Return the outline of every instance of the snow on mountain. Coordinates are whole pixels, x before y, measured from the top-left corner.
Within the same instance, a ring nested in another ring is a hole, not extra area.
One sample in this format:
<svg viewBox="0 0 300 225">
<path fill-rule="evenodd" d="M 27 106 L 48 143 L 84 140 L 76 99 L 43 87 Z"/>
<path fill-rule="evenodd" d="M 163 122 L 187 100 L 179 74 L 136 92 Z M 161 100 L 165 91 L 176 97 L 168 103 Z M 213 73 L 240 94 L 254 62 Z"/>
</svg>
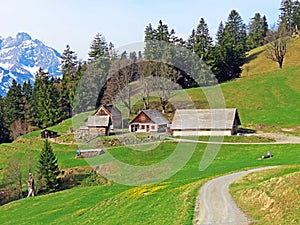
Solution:
<svg viewBox="0 0 300 225">
<path fill-rule="evenodd" d="M 0 35 L 0 95 L 5 96 L 14 78 L 18 83 L 22 84 L 26 81 L 30 80 L 33 83 L 35 79 L 35 75 L 39 68 L 41 68 L 45 71 L 48 71 L 51 76 L 57 77 L 61 76 L 60 63 L 61 54 L 54 49 L 47 46 L 37 39 L 33 40 L 29 34 L 22 32 L 17 34 L 15 38 L 11 37 L 3 38 Z"/>
</svg>

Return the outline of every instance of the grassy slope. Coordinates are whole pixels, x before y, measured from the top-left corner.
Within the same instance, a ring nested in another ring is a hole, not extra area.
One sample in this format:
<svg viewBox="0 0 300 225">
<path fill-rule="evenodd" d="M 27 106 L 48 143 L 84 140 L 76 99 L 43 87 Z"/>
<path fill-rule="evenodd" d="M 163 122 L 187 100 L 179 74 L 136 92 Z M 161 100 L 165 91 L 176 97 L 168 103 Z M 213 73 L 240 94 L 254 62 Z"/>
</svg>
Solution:
<svg viewBox="0 0 300 225">
<path fill-rule="evenodd" d="M 193 157 L 180 171 L 164 183 L 134 188 L 116 184 L 112 186 L 102 186 L 86 188 L 78 188 L 48 195 L 12 202 L 0 208 L 0 224 L 25 224 L 30 222 L 23 217 L 25 210 L 29 218 L 34 218 L 33 223 L 38 224 L 44 222 L 60 224 L 80 224 L 89 222 L 103 224 L 191 224 L 193 213 L 194 199 L 198 189 L 207 178 L 245 168 L 269 165 L 284 165 L 299 164 L 300 157 L 298 145 L 260 146 L 223 146 L 217 157 L 210 167 L 202 173 L 197 169 L 206 145 L 198 145 Z M 249 54 L 250 60 L 245 69 L 242 78 L 225 84 L 221 85 L 228 107 L 238 107 L 242 123 L 249 128 L 257 128 L 257 124 L 265 124 L 265 130 L 272 130 L 279 131 L 283 128 L 293 128 L 293 133 L 299 134 L 299 90 L 300 84 L 298 64 L 296 51 L 300 49 L 300 40 L 295 40 L 289 43 L 290 48 L 288 57 L 283 70 L 279 70 L 275 63 L 264 60 L 263 52 L 259 54 L 259 48 Z M 115 157 L 131 164 L 142 165 L 158 162 L 167 157 L 172 151 L 171 144 L 165 144 L 153 151 L 143 152 L 135 152 L 125 148 L 109 150 Z M 9 158 L 14 154 L 23 156 L 25 152 L 31 151 L 37 156 L 43 143 L 38 137 L 39 130 L 19 139 L 13 143 L 0 145 L 1 157 L 0 164 L 3 168 Z M 58 157 L 61 167 L 70 167 L 87 165 L 86 160 L 74 160 L 74 150 L 78 147 L 74 145 L 66 145 L 55 143 L 53 147 Z M 197 107 L 203 108 L 208 107 L 205 97 L 201 89 L 186 90 Z M 51 129 L 63 134 L 70 128 L 71 120 L 67 120 L 62 124 Z M 272 160 L 255 160 L 262 155 L 270 149 L 275 156 Z M 206 88 L 207 91 L 212 91 L 211 88 Z M 176 97 L 180 99 L 180 92 Z"/>
<path fill-rule="evenodd" d="M 206 178 L 219 175 L 244 168 L 271 165 L 287 165 L 299 163 L 300 159 L 299 153 L 296 146 L 292 145 L 266 146 L 223 146 L 215 160 L 209 168 L 201 173 L 198 169 L 198 166 L 204 151 L 206 145 L 198 145 L 196 150 L 193 156 L 190 160 L 179 172 L 169 179 L 162 183 L 134 188 L 126 187 L 116 184 L 112 186 L 102 186 L 86 188 L 77 188 L 49 195 L 13 202 L 1 207 L 0 224 L 25 224 L 29 221 L 24 219 L 24 217 L 18 216 L 24 214 L 25 208 L 29 216 L 35 218 L 33 223 L 38 224 L 44 221 L 59 224 L 78 224 L 90 222 L 97 224 L 191 224 L 193 214 L 194 198 L 199 188 Z M 173 152 L 170 143 L 166 143 L 152 151 L 144 152 L 137 152 L 126 149 L 114 149 L 110 152 L 119 160 L 136 165 L 141 165 L 148 164 L 151 158 L 151 163 L 159 162 Z M 275 157 L 269 160 L 256 160 L 268 150 L 271 150 Z M 156 159 L 150 156 L 156 154 Z M 243 151 L 241 155 L 241 147 Z"/>
<path fill-rule="evenodd" d="M 256 49 L 249 53 L 248 57 L 252 60 L 246 64 L 241 78 L 221 85 L 221 87 L 226 103 L 226 107 L 231 107 L 238 108 L 243 126 L 255 129 L 260 129 L 259 127 L 266 131 L 270 131 L 280 132 L 286 128 L 291 128 L 289 132 L 300 135 L 300 109 L 298 106 L 300 103 L 300 61 L 298 60 L 300 47 L 300 39 L 289 41 L 288 49 L 288 53 L 282 70 L 278 69 L 276 63 L 265 59 L 264 52 L 260 52 L 263 48 Z M 205 96 L 200 88 L 185 90 L 196 103 L 196 107 L 207 108 L 208 106 Z M 212 88 L 203 88 L 204 92 L 210 92 Z"/>
<path fill-rule="evenodd" d="M 300 188 L 300 167 L 298 166 L 280 168 L 268 171 L 264 171 L 256 174 L 251 174 L 239 180 L 231 186 L 231 191 L 235 199 L 242 208 L 245 209 L 249 217 L 260 221 L 254 224 L 300 224 L 300 196 L 299 192 Z"/>
</svg>

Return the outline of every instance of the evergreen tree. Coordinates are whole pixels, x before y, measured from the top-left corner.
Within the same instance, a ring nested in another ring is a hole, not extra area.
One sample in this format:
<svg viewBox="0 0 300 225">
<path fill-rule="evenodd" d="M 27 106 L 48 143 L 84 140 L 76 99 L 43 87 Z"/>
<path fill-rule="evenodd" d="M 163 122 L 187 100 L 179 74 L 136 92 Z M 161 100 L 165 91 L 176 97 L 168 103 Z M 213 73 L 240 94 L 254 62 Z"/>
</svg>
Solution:
<svg viewBox="0 0 300 225">
<path fill-rule="evenodd" d="M 299 35 L 298 32 L 298 31 L 300 24 L 300 2 L 297 0 L 293 3 L 293 11 L 292 15 L 293 25 L 294 31 L 295 31 L 297 35 Z"/>
<path fill-rule="evenodd" d="M 23 102 L 24 116 L 25 121 L 24 121 L 26 128 L 26 134 L 29 130 L 30 116 L 31 110 L 31 106 L 30 101 L 32 94 L 32 86 L 29 80 L 28 82 L 24 82 L 23 86 L 22 87 Z"/>
<path fill-rule="evenodd" d="M 0 95 L 0 143 L 7 142 L 9 141 L 9 131 L 8 126 L 5 120 L 6 115 L 5 117 L 4 101 L 2 97 Z"/>
<path fill-rule="evenodd" d="M 201 18 L 198 26 L 197 27 L 196 31 L 194 30 L 193 29 L 192 33 L 187 42 L 188 44 L 188 48 L 192 49 L 195 54 L 199 56 L 199 58 L 205 61 L 207 61 L 209 52 L 211 50 L 212 46 L 212 38 L 210 37 L 209 30 L 208 26 L 203 18 Z"/>
<path fill-rule="evenodd" d="M 48 140 L 46 140 L 42 149 L 38 163 L 38 171 L 39 185 L 41 190 L 49 192 L 56 191 L 58 190 L 59 186 L 59 181 L 58 177 L 59 173 L 59 168 L 57 163 L 57 159 Z"/>
<path fill-rule="evenodd" d="M 246 31 L 246 27 L 237 11 L 232 10 L 224 28 L 221 23 L 217 34 L 217 43 L 214 49 L 213 54 L 214 62 L 212 68 L 219 82 L 222 82 L 239 77 L 242 70 L 241 67 L 244 63 L 245 59 L 246 45 L 246 40 L 247 36 Z"/>
<path fill-rule="evenodd" d="M 6 118 L 7 123 L 9 126 L 15 121 L 19 119 L 23 121 L 24 119 L 24 113 L 23 102 L 22 89 L 21 85 L 19 84 L 14 80 L 13 80 L 12 84 L 4 100 L 4 104 L 7 117 Z"/>
<path fill-rule="evenodd" d="M 285 26 L 285 28 L 289 36 L 291 36 L 293 32 L 294 27 L 293 14 L 293 1 L 291 0 L 282 0 L 280 9 L 281 13 L 279 17 L 280 17 L 280 24 L 284 24 Z"/>
<path fill-rule="evenodd" d="M 59 96 L 58 85 L 59 81 L 53 78 L 50 78 L 48 72 L 44 71 L 40 68 L 36 75 L 35 83 L 33 88 L 31 100 L 32 111 L 31 112 L 31 120 L 33 124 L 41 128 L 45 128 L 52 125 L 56 124 L 60 119 L 59 114 L 60 109 L 59 108 Z"/>
<path fill-rule="evenodd" d="M 106 41 L 104 36 L 102 34 L 98 33 L 93 40 L 90 48 L 90 52 L 88 53 L 89 57 L 89 61 L 92 62 L 97 61 L 100 57 L 107 58 L 109 57 L 109 47 Z"/>
<path fill-rule="evenodd" d="M 72 111 L 72 105 L 73 101 L 74 93 L 76 89 L 77 85 L 79 79 L 76 76 L 78 75 L 77 70 L 77 57 L 74 51 L 71 50 L 69 45 L 67 45 L 66 48 L 63 53 L 61 58 L 62 78 L 60 92 L 60 100 L 59 98 L 60 106 L 60 120 L 62 120 L 71 117 Z"/>
<path fill-rule="evenodd" d="M 251 20 L 248 27 L 249 32 L 247 42 L 248 48 L 251 49 L 261 46 L 264 44 L 264 39 L 265 39 L 268 28 L 268 25 L 265 16 L 261 17 L 260 13 L 256 13 L 254 17 Z"/>
<path fill-rule="evenodd" d="M 168 26 L 165 24 L 160 20 L 157 29 L 154 29 L 151 24 L 148 25 L 145 30 L 145 44 L 146 42 L 145 51 L 145 57 L 149 60 L 162 60 L 170 62 L 172 49 L 171 48 L 172 45 L 167 44 L 169 43 L 173 43 L 174 44 L 178 43 L 179 39 L 175 36 L 175 32 L 174 29 L 169 30 Z"/>
<path fill-rule="evenodd" d="M 107 58 L 100 58 L 99 60 L 92 63 L 86 65 L 84 64 L 78 71 L 81 75 L 82 78 L 78 84 L 74 98 L 73 103 L 73 111 L 76 115 L 76 113 L 84 112 L 88 110 L 93 110 L 99 107 L 101 103 L 107 80 L 110 62 Z"/>
<path fill-rule="evenodd" d="M 113 43 L 111 41 L 108 46 L 109 52 L 109 58 L 112 60 L 117 58 L 118 57 L 117 52 L 115 48 Z"/>
</svg>

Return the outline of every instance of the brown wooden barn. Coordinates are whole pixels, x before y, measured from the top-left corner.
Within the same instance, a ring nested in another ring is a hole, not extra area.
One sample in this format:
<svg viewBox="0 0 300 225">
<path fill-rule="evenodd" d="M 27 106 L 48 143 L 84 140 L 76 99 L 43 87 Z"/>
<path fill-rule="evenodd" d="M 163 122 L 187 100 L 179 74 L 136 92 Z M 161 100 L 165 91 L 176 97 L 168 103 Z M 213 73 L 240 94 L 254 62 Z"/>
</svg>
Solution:
<svg viewBox="0 0 300 225">
<path fill-rule="evenodd" d="M 87 123 L 88 131 L 89 136 L 109 136 L 110 131 L 111 121 L 110 117 L 108 116 L 102 115 L 104 116 L 89 116 L 88 119 Z"/>
<path fill-rule="evenodd" d="M 112 124 L 112 129 L 115 128 L 122 128 L 122 116 L 121 111 L 111 105 L 101 105 L 94 114 L 93 116 L 109 116 L 111 120 Z"/>
<path fill-rule="evenodd" d="M 45 129 L 45 131 L 44 129 L 41 133 L 41 138 L 54 138 L 58 137 L 58 133 L 57 132 Z"/>
<path fill-rule="evenodd" d="M 169 122 L 158 110 L 152 109 L 148 109 L 150 110 L 144 110 L 140 111 L 136 117 L 129 123 L 129 131 L 132 132 L 166 132 Z"/>
</svg>

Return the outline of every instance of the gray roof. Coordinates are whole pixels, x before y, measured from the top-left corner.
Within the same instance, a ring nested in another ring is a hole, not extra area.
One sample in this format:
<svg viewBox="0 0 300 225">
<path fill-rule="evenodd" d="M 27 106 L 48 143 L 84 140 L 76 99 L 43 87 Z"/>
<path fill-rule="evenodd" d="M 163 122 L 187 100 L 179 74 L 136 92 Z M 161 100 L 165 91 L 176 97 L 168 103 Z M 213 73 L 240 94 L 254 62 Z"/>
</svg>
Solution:
<svg viewBox="0 0 300 225">
<path fill-rule="evenodd" d="M 231 109 L 225 108 L 227 109 L 186 109 L 176 110 L 171 127 L 172 130 L 179 129 L 183 130 L 196 129 L 232 129 L 234 121 L 236 117 L 238 125 L 241 125 L 237 110 L 236 108 Z"/>
<path fill-rule="evenodd" d="M 170 123 L 158 110 L 154 109 L 149 109 L 147 110 L 143 110 L 131 121 L 134 121 L 136 117 L 137 117 L 141 114 L 140 113 L 144 112 L 155 124 L 160 125 L 166 125 Z"/>
<path fill-rule="evenodd" d="M 113 115 L 111 116 L 117 116 L 115 117 L 121 116 L 121 111 L 115 107 L 111 106 L 105 106 L 108 111 Z"/>
<path fill-rule="evenodd" d="M 110 125 L 110 117 L 108 116 L 89 116 L 88 119 L 87 124 L 88 128 L 90 126 L 99 126 L 106 127 Z"/>
<path fill-rule="evenodd" d="M 154 109 L 150 109 L 146 110 L 143 110 L 143 111 L 154 123 L 158 125 L 162 125 L 169 124 L 169 122 L 158 110 Z"/>
</svg>

